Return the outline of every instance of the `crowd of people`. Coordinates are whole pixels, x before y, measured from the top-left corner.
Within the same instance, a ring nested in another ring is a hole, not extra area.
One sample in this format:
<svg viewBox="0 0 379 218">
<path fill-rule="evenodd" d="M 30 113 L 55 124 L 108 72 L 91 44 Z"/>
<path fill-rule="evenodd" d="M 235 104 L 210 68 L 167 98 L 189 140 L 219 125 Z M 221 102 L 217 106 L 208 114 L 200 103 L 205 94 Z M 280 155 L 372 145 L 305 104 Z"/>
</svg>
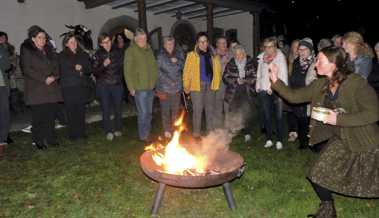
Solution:
<svg viewBox="0 0 379 218">
<path fill-rule="evenodd" d="M 32 139 L 37 149 L 45 149 L 59 144 L 54 127 L 57 114 L 63 103 L 67 116 L 68 136 L 71 141 L 86 138 L 85 117 L 91 84 L 96 82 L 96 95 L 100 101 L 102 113 L 102 124 L 106 139 L 111 141 L 123 133 L 122 106 L 126 92 L 133 96 L 137 111 L 138 138 L 147 144 L 152 139 L 151 130 L 154 96 L 159 98 L 164 136 L 171 139 L 173 131 L 173 123 L 178 117 L 183 97 L 190 96 L 192 107 L 192 133 L 194 138 L 200 140 L 201 136 L 219 128 L 223 128 L 239 113 L 246 115 L 241 133 L 247 143 L 251 140 L 252 126 L 258 125 L 266 137 L 265 148 L 275 147 L 279 151 L 286 145 L 285 140 L 298 141 L 300 149 L 317 147 L 322 150 L 308 177 L 322 203 L 314 217 L 336 217 L 332 193 L 363 197 L 379 197 L 379 171 L 377 163 L 379 159 L 379 129 L 377 123 L 379 119 L 379 42 L 374 46 L 375 53 L 358 32 L 351 32 L 320 40 L 315 51 L 313 40 L 309 37 L 293 40 L 287 50 L 278 37 L 269 37 L 263 40 L 260 52 L 257 56 L 250 56 L 244 47 L 237 42 L 231 43 L 224 37 L 217 38 L 214 48 L 205 32 L 197 33 L 195 49 L 185 54 L 170 35 L 163 38 L 163 47 L 156 57 L 148 42 L 146 32 L 138 27 L 132 35 L 118 34 L 114 37 L 105 33 L 99 34 L 97 51 L 91 56 L 81 49 L 74 34 L 65 34 L 62 43 L 63 50 L 57 54 L 46 31 L 37 25 L 28 29 L 28 37 L 20 47 L 20 68 L 24 76 L 24 87 L 25 103 L 31 107 Z M 2 156 L 8 141 L 10 119 L 9 106 L 9 73 L 16 65 L 11 61 L 14 53 L 5 32 L 0 32 L 0 153 Z M 323 123 L 310 118 L 311 110 L 315 105 L 334 109 Z M 253 109 L 258 115 L 258 120 L 250 120 Z"/>
</svg>

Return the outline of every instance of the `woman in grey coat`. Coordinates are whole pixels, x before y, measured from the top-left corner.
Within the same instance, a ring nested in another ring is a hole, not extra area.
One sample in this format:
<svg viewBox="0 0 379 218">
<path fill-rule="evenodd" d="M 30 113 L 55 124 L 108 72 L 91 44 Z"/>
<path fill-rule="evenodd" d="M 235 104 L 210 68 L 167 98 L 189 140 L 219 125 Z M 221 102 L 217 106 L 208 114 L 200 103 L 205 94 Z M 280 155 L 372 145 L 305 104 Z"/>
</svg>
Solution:
<svg viewBox="0 0 379 218">
<path fill-rule="evenodd" d="M 165 133 L 164 132 L 165 137 L 169 138 L 171 137 L 172 125 L 176 118 L 177 118 L 180 106 L 180 93 L 182 90 L 182 72 L 184 64 L 184 57 L 182 52 L 176 48 L 175 43 L 175 39 L 172 37 L 164 37 L 164 44 L 163 48 L 158 56 L 158 79 L 156 87 L 156 93 L 160 100 L 161 108 L 162 119 L 162 123 Z"/>
</svg>

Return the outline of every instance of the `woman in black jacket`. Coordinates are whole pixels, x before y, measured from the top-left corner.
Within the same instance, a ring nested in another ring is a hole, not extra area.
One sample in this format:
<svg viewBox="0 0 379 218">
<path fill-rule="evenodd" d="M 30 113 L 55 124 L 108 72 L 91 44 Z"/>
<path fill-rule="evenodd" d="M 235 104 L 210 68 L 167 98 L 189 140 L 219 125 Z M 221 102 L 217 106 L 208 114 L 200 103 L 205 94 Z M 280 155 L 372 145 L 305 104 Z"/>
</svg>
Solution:
<svg viewBox="0 0 379 218">
<path fill-rule="evenodd" d="M 68 123 L 68 134 L 70 139 L 74 140 L 86 137 L 85 132 L 85 105 L 87 101 L 87 97 L 86 95 L 87 91 L 85 85 L 90 78 L 91 68 L 90 58 L 88 54 L 83 51 L 78 47 L 77 40 L 74 34 L 67 34 L 63 40 L 63 50 L 59 55 L 60 84 L 67 113 Z"/>
<path fill-rule="evenodd" d="M 47 145 L 58 145 L 57 139 L 54 128 L 55 124 L 55 119 L 58 108 L 58 102 L 62 101 L 61 92 L 57 81 L 59 77 L 57 56 L 52 47 L 48 45 L 46 40 L 47 34 L 43 29 L 37 26 L 32 26 L 28 31 L 28 39 L 25 40 L 21 46 L 21 53 L 20 60 L 22 69 L 24 74 L 25 88 L 25 103 L 31 106 L 32 114 L 32 134 L 33 140 L 38 149 L 43 149 L 47 147 Z"/>
</svg>

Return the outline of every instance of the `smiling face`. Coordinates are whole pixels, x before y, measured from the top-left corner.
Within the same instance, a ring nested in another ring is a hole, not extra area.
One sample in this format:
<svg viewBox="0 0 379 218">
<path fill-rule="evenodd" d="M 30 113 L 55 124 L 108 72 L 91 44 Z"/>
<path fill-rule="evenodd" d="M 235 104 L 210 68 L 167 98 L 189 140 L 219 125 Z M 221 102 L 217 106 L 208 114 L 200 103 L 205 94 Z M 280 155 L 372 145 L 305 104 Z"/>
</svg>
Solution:
<svg viewBox="0 0 379 218">
<path fill-rule="evenodd" d="M 299 45 L 299 41 L 296 40 L 292 42 L 291 45 L 291 51 L 294 56 L 297 56 L 298 54 Z"/>
<path fill-rule="evenodd" d="M 101 46 L 107 51 L 109 52 L 111 49 L 111 45 L 112 45 L 111 41 L 109 37 L 105 37 L 101 42 Z"/>
<path fill-rule="evenodd" d="M 206 36 L 203 36 L 199 37 L 199 38 L 197 42 L 197 46 L 198 44 L 199 49 L 205 52 L 207 51 L 209 42 L 208 43 L 208 38 Z"/>
<path fill-rule="evenodd" d="M 348 54 L 352 55 L 356 54 L 356 50 L 357 50 L 355 45 L 352 43 L 346 40 L 345 39 L 342 43 L 342 47 Z"/>
<path fill-rule="evenodd" d="M 305 59 L 309 57 L 311 54 L 311 52 L 309 48 L 305 46 L 300 46 L 298 50 L 299 55 L 301 59 Z"/>
<path fill-rule="evenodd" d="M 244 60 L 245 58 L 246 60 L 246 54 L 243 50 L 239 49 L 237 49 L 234 53 L 234 57 L 236 60 L 236 61 L 240 62 Z"/>
<path fill-rule="evenodd" d="M 326 55 L 321 52 L 319 52 L 315 65 L 318 75 L 325 76 L 326 76 L 329 78 L 331 78 L 336 68 L 336 66 L 334 63 L 330 62 Z"/>
<path fill-rule="evenodd" d="M 72 51 L 75 52 L 77 48 L 77 41 L 75 37 L 71 37 L 67 42 L 65 45 L 67 47 Z"/>
<path fill-rule="evenodd" d="M 40 32 L 34 37 L 32 37 L 32 40 L 37 48 L 42 49 L 46 44 L 46 34 L 44 32 Z"/>
<path fill-rule="evenodd" d="M 139 34 L 135 37 L 135 41 L 138 46 L 138 47 L 143 48 L 145 48 L 147 44 L 147 38 L 146 34 Z"/>
<path fill-rule="evenodd" d="M 164 47 L 167 52 L 171 54 L 172 53 L 173 53 L 175 46 L 175 41 L 173 40 L 168 40 L 164 41 Z"/>
<path fill-rule="evenodd" d="M 5 36 L 3 35 L 4 36 L 0 36 L 0 44 L 6 43 L 7 41 Z"/>
<path fill-rule="evenodd" d="M 222 51 L 226 51 L 227 49 L 227 42 L 225 38 L 221 38 L 217 40 L 216 46 L 218 50 Z"/>
<path fill-rule="evenodd" d="M 270 55 L 274 55 L 276 53 L 277 49 L 274 42 L 265 42 L 263 46 L 264 46 L 264 50 L 265 54 Z"/>
</svg>

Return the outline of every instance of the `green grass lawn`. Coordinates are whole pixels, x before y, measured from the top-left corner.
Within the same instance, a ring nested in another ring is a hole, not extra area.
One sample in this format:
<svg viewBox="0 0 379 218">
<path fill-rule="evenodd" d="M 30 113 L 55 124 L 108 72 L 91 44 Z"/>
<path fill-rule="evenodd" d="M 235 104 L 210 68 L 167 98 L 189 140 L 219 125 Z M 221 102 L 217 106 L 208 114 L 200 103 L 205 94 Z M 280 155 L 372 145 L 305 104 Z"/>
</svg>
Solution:
<svg viewBox="0 0 379 218">
<path fill-rule="evenodd" d="M 98 122 L 88 127 L 89 140 L 72 143 L 64 138 L 64 130 L 59 132 L 62 146 L 55 148 L 51 148 L 46 151 L 36 151 L 31 145 L 31 135 L 20 133 L 12 135 L 17 142 L 8 147 L 6 157 L 0 161 L 0 218 L 11 217 L 67 217 L 71 218 L 104 217 L 108 218 L 119 217 L 150 217 L 150 211 L 157 184 L 145 177 L 139 166 L 139 157 L 143 150 L 143 145 L 137 140 L 136 117 L 124 119 L 124 136 L 112 142 L 107 142 Z M 230 148 L 243 156 L 247 165 L 244 175 L 232 183 L 232 188 L 237 207 L 236 211 L 231 211 L 228 207 L 221 187 L 197 190 L 180 189 L 167 187 L 159 213 L 159 217 L 176 218 L 221 218 L 225 217 L 252 218 L 293 218 L 304 217 L 318 208 L 318 200 L 305 178 L 305 174 L 310 163 L 317 156 L 308 150 L 300 151 L 296 149 L 296 144 L 289 144 L 281 151 L 263 148 L 264 138 L 255 130 L 252 143 L 244 144 L 242 135 L 235 137 Z M 346 218 L 379 218 L 379 200 L 366 200 L 336 196 L 336 206 L 339 217 Z M 156 119 L 154 131 L 159 134 L 160 128 Z"/>
</svg>

